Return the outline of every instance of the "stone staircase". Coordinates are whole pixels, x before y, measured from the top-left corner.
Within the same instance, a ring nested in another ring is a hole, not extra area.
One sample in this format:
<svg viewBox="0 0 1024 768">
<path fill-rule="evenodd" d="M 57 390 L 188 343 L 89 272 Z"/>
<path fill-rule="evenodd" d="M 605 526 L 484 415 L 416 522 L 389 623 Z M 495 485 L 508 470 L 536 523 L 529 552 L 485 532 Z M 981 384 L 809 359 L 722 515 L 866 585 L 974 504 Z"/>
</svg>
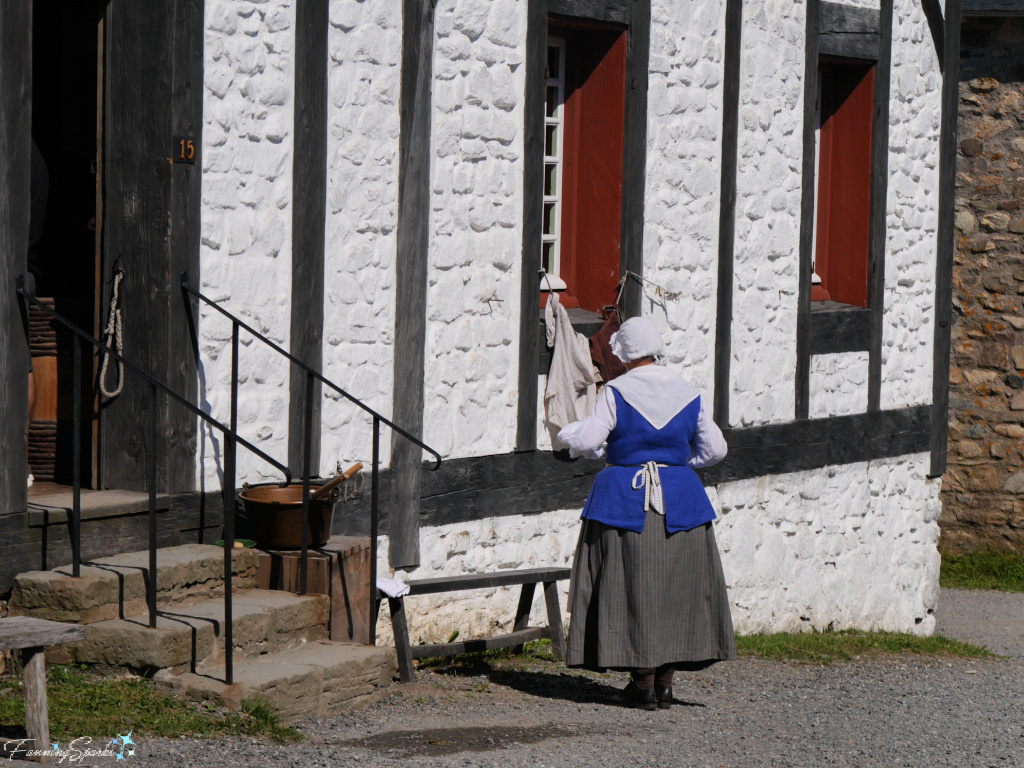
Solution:
<svg viewBox="0 0 1024 768">
<path fill-rule="evenodd" d="M 157 550 L 158 626 L 150 628 L 146 600 L 149 554 L 145 551 L 98 559 L 83 567 L 79 578 L 72 577 L 70 567 L 24 573 L 15 578 L 9 614 L 83 624 L 86 639 L 47 650 L 48 660 L 94 665 L 101 669 L 121 669 L 154 678 L 157 682 L 188 695 L 216 699 L 237 708 L 248 695 L 263 695 L 286 720 L 338 711 L 355 704 L 390 683 L 398 667 L 393 649 L 329 641 L 330 598 L 326 595 L 297 595 L 289 592 L 256 588 L 261 553 L 251 549 L 233 550 L 232 590 L 234 685 L 225 686 L 224 657 L 223 549 L 214 546 L 193 544 Z"/>
</svg>

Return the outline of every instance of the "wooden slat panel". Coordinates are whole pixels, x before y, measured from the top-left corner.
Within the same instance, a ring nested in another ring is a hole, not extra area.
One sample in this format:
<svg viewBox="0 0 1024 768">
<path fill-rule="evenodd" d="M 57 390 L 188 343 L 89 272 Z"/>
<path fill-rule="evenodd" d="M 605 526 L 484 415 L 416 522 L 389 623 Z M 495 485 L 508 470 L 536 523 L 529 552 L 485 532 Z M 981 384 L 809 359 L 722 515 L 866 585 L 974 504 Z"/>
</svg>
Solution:
<svg viewBox="0 0 1024 768">
<path fill-rule="evenodd" d="M 868 350 L 870 343 L 872 323 L 872 311 L 867 309 L 843 309 L 825 310 L 815 308 L 811 313 L 811 354 L 816 355 Z"/>
<path fill-rule="evenodd" d="M 104 274 L 108 276 L 115 259 L 126 272 L 120 289 L 125 356 L 161 381 L 168 379 L 169 308 L 172 284 L 169 278 L 172 72 L 171 39 L 174 0 L 149 0 L 143 3 L 114 2 L 107 5 L 107 82 L 105 179 L 107 192 L 104 225 Z M 158 408 L 157 425 L 163 424 L 164 404 L 153 401 L 149 385 L 128 374 L 121 394 L 101 409 L 101 486 L 145 491 L 150 409 Z M 162 488 L 167 484 L 167 442 L 164 431 L 157 441 L 157 485 Z M 109 304 L 110 284 L 105 285 L 104 306 Z M 173 300 L 181 301 L 176 290 Z"/>
<path fill-rule="evenodd" d="M 26 617 L 9 617 L 0 619 L 0 650 L 14 650 L 38 646 L 47 646 L 85 639 L 85 628 L 79 625 Z"/>
<path fill-rule="evenodd" d="M 570 568 L 543 568 L 464 575 L 406 582 L 410 588 L 409 596 L 500 587 L 533 583 L 549 582 L 568 579 L 570 575 Z"/>
</svg>

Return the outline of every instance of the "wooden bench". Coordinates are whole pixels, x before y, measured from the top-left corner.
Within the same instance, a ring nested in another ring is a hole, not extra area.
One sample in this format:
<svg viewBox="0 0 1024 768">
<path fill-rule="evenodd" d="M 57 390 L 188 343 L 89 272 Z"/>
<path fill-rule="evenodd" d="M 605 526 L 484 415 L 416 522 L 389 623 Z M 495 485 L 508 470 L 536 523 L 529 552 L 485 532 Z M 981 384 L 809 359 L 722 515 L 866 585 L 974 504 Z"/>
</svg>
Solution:
<svg viewBox="0 0 1024 768">
<path fill-rule="evenodd" d="M 496 572 L 421 580 L 407 582 L 410 590 L 407 596 L 413 596 L 509 586 L 522 585 L 515 621 L 511 633 L 482 639 L 412 646 L 410 642 L 403 598 L 388 598 L 399 668 L 399 676 L 402 683 L 414 680 L 413 659 L 440 656 L 450 656 L 507 647 L 519 648 L 528 642 L 544 638 L 550 638 L 553 653 L 558 660 L 564 658 L 565 646 L 556 582 L 570 578 L 570 568 L 547 568 Z M 529 627 L 528 623 L 537 583 L 543 584 L 548 621 L 548 627 Z"/>
<path fill-rule="evenodd" d="M 23 665 L 22 677 L 26 700 L 26 731 L 33 750 L 50 750 L 44 647 L 85 639 L 85 629 L 78 625 L 26 617 L 0 618 L 0 651 L 21 650 Z M 10 757 L 9 753 L 2 756 Z"/>
</svg>

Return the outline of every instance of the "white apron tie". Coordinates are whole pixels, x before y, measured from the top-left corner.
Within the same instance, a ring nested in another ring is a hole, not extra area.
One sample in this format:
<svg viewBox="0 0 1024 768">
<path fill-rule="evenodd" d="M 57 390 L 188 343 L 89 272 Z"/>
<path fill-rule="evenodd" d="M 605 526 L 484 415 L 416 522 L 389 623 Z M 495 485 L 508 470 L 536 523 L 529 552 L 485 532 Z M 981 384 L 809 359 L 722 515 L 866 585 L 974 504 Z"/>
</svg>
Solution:
<svg viewBox="0 0 1024 768">
<path fill-rule="evenodd" d="M 662 487 L 658 467 L 668 466 L 650 460 L 639 469 L 632 480 L 632 487 L 635 491 L 643 488 L 645 492 L 644 505 L 644 511 L 654 510 L 658 514 L 664 515 L 665 511 Z"/>
</svg>

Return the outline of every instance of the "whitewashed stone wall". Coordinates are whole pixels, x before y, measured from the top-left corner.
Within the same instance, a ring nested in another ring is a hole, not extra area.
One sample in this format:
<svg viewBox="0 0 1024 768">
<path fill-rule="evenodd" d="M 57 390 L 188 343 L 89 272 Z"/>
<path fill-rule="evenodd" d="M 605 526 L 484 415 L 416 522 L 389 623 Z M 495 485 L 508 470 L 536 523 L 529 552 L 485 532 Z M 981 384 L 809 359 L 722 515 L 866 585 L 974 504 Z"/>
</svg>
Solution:
<svg viewBox="0 0 1024 768">
<path fill-rule="evenodd" d="M 432 143 L 433 148 L 424 421 L 425 440 L 447 456 L 471 456 L 510 452 L 514 448 L 517 400 L 519 302 L 521 273 L 524 115 L 526 0 L 442 0 L 436 5 Z"/>
<path fill-rule="evenodd" d="M 743 49 L 741 67 L 736 234 L 730 416 L 735 426 L 792 421 L 794 415 L 801 181 L 805 24 L 806 3 L 792 0 L 757 0 L 744 4 Z"/>
<path fill-rule="evenodd" d="M 932 634 L 938 594 L 939 555 L 937 551 L 940 479 L 928 480 L 929 454 L 916 455 L 762 478 L 727 484 L 718 491 L 721 515 L 716 531 L 732 599 L 734 623 L 740 633 L 857 628 Z"/>
<path fill-rule="evenodd" d="M 858 352 L 820 355 L 812 356 L 810 371 L 810 403 L 809 414 L 811 418 L 821 418 L 867 412 L 868 401 L 868 378 L 869 352 Z"/>
<path fill-rule="evenodd" d="M 201 247 L 201 289 L 283 347 L 288 347 L 290 320 L 292 148 L 293 119 L 294 7 L 292 0 L 269 0 L 263 3 L 210 0 L 205 5 L 204 103 L 202 160 Z M 240 380 L 239 425 L 241 435 L 280 461 L 286 459 L 287 431 L 288 366 L 276 354 L 243 333 L 239 359 Z M 231 326 L 221 317 L 204 309 L 200 313 L 200 406 L 225 423 L 229 417 L 231 362 Z M 202 490 L 219 489 L 222 469 L 222 438 L 202 425 L 198 469 Z M 267 465 L 239 447 L 238 480 L 256 482 L 268 476 L 281 477 Z"/>
<path fill-rule="evenodd" d="M 397 202 L 398 198 L 399 102 L 402 41 L 402 0 L 376 0 L 372 2 L 334 0 L 330 3 L 327 202 L 323 348 L 325 376 L 386 417 L 392 412 Z M 321 472 L 330 474 L 339 460 L 345 466 L 358 459 L 369 466 L 371 447 L 371 420 L 345 399 L 325 388 L 322 415 Z M 386 464 L 390 455 L 390 429 L 381 429 L 381 456 Z"/>
<path fill-rule="evenodd" d="M 649 78 L 644 243 L 644 277 L 665 289 L 658 296 L 652 284 L 644 287 L 643 311 L 662 329 L 668 352 L 668 362 L 710 398 L 713 394 L 720 190 L 724 36 L 724 2 L 680 3 L 670 0 L 656 0 L 652 4 L 650 71 Z M 673 299 L 665 292 L 679 294 Z"/>
<path fill-rule="evenodd" d="M 922 5 L 911 0 L 897 0 L 894 8 L 890 118 L 889 189 L 887 207 L 887 243 L 883 334 L 881 408 L 896 408 L 932 402 L 932 369 L 934 325 L 935 269 L 939 180 L 938 176 L 941 87 L 942 78 Z"/>
<path fill-rule="evenodd" d="M 708 490 L 719 514 L 715 528 L 727 581 L 737 633 L 861 628 L 931 635 L 938 593 L 939 480 L 928 480 L 929 455 L 922 454 L 728 483 Z M 515 568 L 564 567 L 571 565 L 579 530 L 579 510 L 563 510 L 528 516 L 507 517 L 421 529 L 422 564 L 412 579 Z M 464 638 L 509 631 L 515 615 L 518 587 L 407 599 L 411 638 L 443 643 L 457 629 Z M 391 642 L 390 622 L 383 611 L 377 630 L 382 643 Z M 531 619 L 541 625 L 547 623 L 542 601 L 538 594 Z M 387 575 L 386 540 L 381 538 L 379 572 Z M 568 582 L 560 584 L 565 623 Z"/>
</svg>

